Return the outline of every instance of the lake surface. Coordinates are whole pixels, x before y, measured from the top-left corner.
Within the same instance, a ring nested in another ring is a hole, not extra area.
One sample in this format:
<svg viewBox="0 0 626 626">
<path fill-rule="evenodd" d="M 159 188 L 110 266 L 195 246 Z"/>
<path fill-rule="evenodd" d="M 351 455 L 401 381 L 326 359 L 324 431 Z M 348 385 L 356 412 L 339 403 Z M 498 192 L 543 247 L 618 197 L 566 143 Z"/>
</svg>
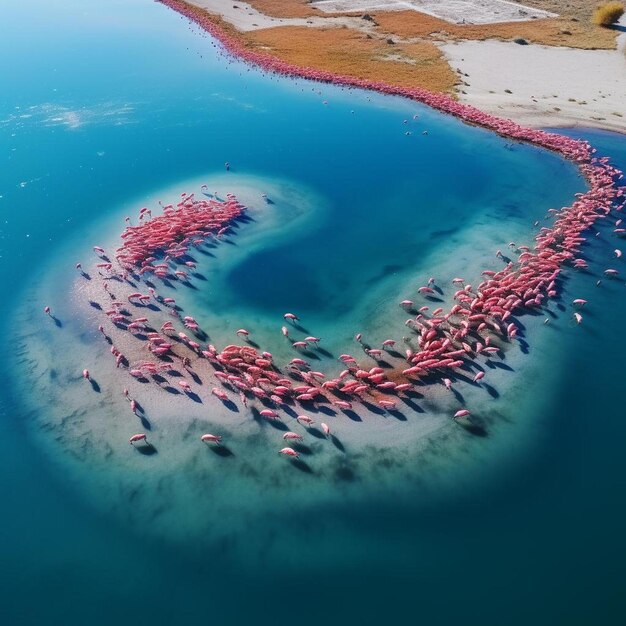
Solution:
<svg viewBox="0 0 626 626">
<path fill-rule="evenodd" d="M 550 153 L 511 143 L 401 99 L 268 76 L 219 54 L 214 42 L 164 6 L 144 1 L 36 1 L 3 10 L 4 35 L 0 40 L 0 136 L 4 147 L 0 172 L 0 275 L 5 290 L 0 435 L 0 484 L 4 513 L 0 531 L 0 618 L 6 624 L 217 623 L 274 623 L 279 615 L 304 623 L 380 623 L 394 618 L 432 624 L 620 624 L 624 622 L 623 514 L 625 415 L 619 373 L 626 342 L 617 324 L 626 313 L 623 280 L 597 282 L 618 246 L 607 223 L 587 249 L 592 274 L 567 276 L 563 304 L 578 296 L 590 300 L 581 327 L 574 327 L 567 304 L 551 326 L 530 332 L 531 348 L 498 400 L 486 398 L 484 408 L 499 416 L 485 439 L 447 435 L 436 442 L 437 458 L 450 466 L 445 481 L 427 480 L 402 479 L 404 469 L 378 475 L 374 469 L 349 485 L 303 478 L 265 494 L 272 507 L 257 516 L 234 488 L 228 518 L 219 520 L 219 532 L 237 527 L 237 538 L 205 543 L 186 528 L 191 509 L 208 512 L 212 504 L 174 495 L 169 527 L 118 509 L 138 505 L 100 493 L 107 479 L 100 466 L 68 464 L 48 434 L 36 430 L 40 414 L 65 409 L 45 404 L 41 379 L 30 374 L 27 365 L 37 361 L 27 341 L 49 337 L 35 290 L 49 274 L 52 307 L 61 309 L 69 280 L 57 267 L 71 268 L 100 234 L 119 231 L 126 211 L 208 180 L 228 190 L 247 185 L 288 194 L 295 204 L 276 203 L 284 225 L 255 241 L 255 229 L 263 228 L 263 202 L 259 199 L 257 222 L 242 227 L 237 250 L 219 249 L 205 287 L 179 297 L 219 338 L 244 325 L 283 360 L 293 356 L 278 340 L 284 310 L 296 310 L 332 353 L 347 350 L 355 331 L 365 330 L 374 342 L 401 334 L 404 315 L 396 304 L 433 275 L 443 282 L 460 273 L 476 281 L 475 268 L 498 267 L 495 249 L 532 237 L 532 224 L 553 207 L 565 206 L 584 185 L 573 167 Z M 579 133 L 622 168 L 626 168 L 626 141 L 620 136 L 591 131 Z M 304 210 L 304 219 L 290 229 L 296 210 Z M 226 485 L 239 481 L 222 467 Z M 241 558 L 248 548 L 256 558 Z"/>
</svg>

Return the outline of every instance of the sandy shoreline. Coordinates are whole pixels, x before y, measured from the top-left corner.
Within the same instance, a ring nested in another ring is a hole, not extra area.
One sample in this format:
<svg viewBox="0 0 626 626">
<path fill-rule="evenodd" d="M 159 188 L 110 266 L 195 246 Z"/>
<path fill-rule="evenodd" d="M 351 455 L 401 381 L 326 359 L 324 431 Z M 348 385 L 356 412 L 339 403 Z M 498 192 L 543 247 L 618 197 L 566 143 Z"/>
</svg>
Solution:
<svg viewBox="0 0 626 626">
<path fill-rule="evenodd" d="M 590 127 L 626 133 L 626 34 L 619 37 L 618 50 L 579 50 L 541 46 L 533 44 L 525 45 L 499 41 L 469 41 L 446 44 L 441 47 L 453 68 L 459 72 L 463 82 L 459 89 L 459 100 L 491 114 L 511 119 L 526 126 L 541 127 Z"/>
<path fill-rule="evenodd" d="M 478 41 L 446 38 L 434 41 L 449 65 L 457 74 L 459 80 L 454 90 L 460 101 L 492 114 L 535 128 L 555 127 L 585 127 L 596 128 L 626 133 L 626 35 L 616 31 L 617 49 L 584 49 L 533 44 L 523 45 L 494 38 Z M 327 14 L 323 17 L 274 17 L 266 15 L 247 3 L 224 3 L 219 0 L 194 0 L 190 3 L 208 12 L 243 34 L 258 32 L 263 34 L 257 45 L 266 40 L 271 43 L 261 48 L 270 51 L 275 42 L 280 42 L 279 32 L 288 36 L 290 28 L 318 29 L 320 36 L 340 41 L 347 30 L 377 40 L 384 36 L 384 30 L 377 30 L 375 23 L 356 16 Z M 424 62 L 407 55 L 407 50 L 398 46 L 396 52 L 381 52 L 371 58 L 373 63 L 385 59 L 389 62 L 419 65 Z M 398 44 L 410 42 L 414 45 L 434 45 L 422 35 L 412 38 L 407 30 L 400 38 L 396 38 Z M 446 79 L 442 78 L 439 83 L 443 89 Z M 416 80 L 432 80 L 417 75 Z M 493 37 L 501 37 L 495 29 Z M 540 26 L 545 20 L 536 20 Z M 282 55 L 291 53 L 283 49 Z M 302 37 L 293 30 L 294 36 Z"/>
</svg>

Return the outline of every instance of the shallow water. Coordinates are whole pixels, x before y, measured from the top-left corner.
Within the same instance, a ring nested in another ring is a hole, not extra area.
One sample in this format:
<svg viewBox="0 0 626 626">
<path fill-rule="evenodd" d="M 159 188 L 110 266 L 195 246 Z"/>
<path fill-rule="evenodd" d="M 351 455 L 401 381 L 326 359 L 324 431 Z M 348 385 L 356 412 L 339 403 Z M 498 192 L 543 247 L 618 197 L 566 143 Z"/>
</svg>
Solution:
<svg viewBox="0 0 626 626">
<path fill-rule="evenodd" d="M 178 190 L 185 181 L 224 180 L 223 161 L 232 162 L 232 187 L 252 178 L 260 188 L 293 188 L 313 209 L 308 228 L 254 244 L 254 229 L 263 227 L 263 202 L 257 222 L 243 227 L 234 242 L 246 249 L 236 264 L 217 254 L 206 290 L 181 296 L 219 337 L 245 324 L 273 351 L 285 307 L 296 309 L 331 350 L 343 349 L 358 326 L 378 342 L 393 328 L 401 335 L 404 316 L 395 303 L 434 273 L 443 279 L 497 262 L 492 253 L 511 239 L 531 238 L 533 221 L 583 187 L 573 168 L 553 155 L 507 142 L 400 100 L 264 76 L 216 56 L 211 42 L 161 5 L 138 1 L 36 3 L 10 8 L 7 20 L 16 26 L 0 42 L 1 86 L 0 133 L 7 148 L 0 173 L 1 271 L 6 295 L 4 351 L 17 353 L 6 361 L 0 423 L 0 483 L 5 513 L 0 530 L 0 615 L 6 623 L 205 623 L 274 622 L 279 612 L 303 623 L 379 623 L 390 619 L 418 619 L 430 624 L 470 623 L 615 624 L 623 623 L 622 518 L 624 414 L 617 370 L 625 346 L 615 321 L 626 313 L 622 280 L 594 284 L 611 259 L 610 228 L 591 244 L 592 276 L 572 276 L 562 302 L 581 296 L 591 302 L 582 326 L 574 328 L 568 306 L 548 328 L 528 323 L 532 350 L 502 387 L 501 400 L 483 400 L 493 415 L 486 439 L 446 431 L 409 469 L 372 465 L 356 482 L 294 479 L 256 494 L 223 464 L 212 463 L 207 479 L 233 487 L 229 514 L 216 522 L 210 493 L 198 496 L 186 477 L 198 469 L 188 464 L 177 468 L 169 482 L 147 479 L 144 458 L 130 458 L 146 488 L 131 499 L 88 458 L 59 457 L 59 432 L 34 432 L 44 412 L 63 412 L 63 404 L 41 408 L 42 389 L 66 389 L 68 406 L 77 388 L 68 371 L 53 385 L 44 353 L 63 337 L 40 316 L 42 288 L 85 350 L 93 342 L 88 327 L 69 317 L 69 303 L 53 300 L 55 289 L 66 287 L 75 257 L 119 225 L 127 208 Z M 584 136 L 626 168 L 626 146 L 622 137 L 592 131 Z M 43 341 L 41 356 L 24 350 L 29 341 Z M 164 449 L 152 462 L 177 463 Z M 155 515 L 155 507 L 170 499 L 168 515 Z M 450 456 L 459 462 L 436 481 Z M 346 425 L 349 458 L 358 457 Z M 266 504 L 255 517 L 254 497 Z M 327 451 L 318 456 L 320 464 L 335 457 Z M 197 541 L 198 529 L 215 541 Z M 40 277 L 56 278 L 41 287 Z"/>
</svg>

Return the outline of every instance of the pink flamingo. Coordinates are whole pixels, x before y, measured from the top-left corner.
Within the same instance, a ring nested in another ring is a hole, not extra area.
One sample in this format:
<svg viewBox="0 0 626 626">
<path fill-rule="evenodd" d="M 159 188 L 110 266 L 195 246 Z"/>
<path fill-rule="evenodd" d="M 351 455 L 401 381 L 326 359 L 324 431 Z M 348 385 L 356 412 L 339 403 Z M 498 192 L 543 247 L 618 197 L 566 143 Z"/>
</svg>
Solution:
<svg viewBox="0 0 626 626">
<path fill-rule="evenodd" d="M 279 453 L 293 458 L 299 458 L 299 454 L 292 448 L 288 447 L 285 447 L 279 451 Z"/>
<path fill-rule="evenodd" d="M 222 436 L 221 436 L 208 433 L 207 434 L 203 434 L 200 438 L 202 442 L 207 443 L 213 443 L 217 445 L 219 445 L 222 439 Z"/>
<path fill-rule="evenodd" d="M 226 393 L 220 389 L 215 387 L 210 392 L 222 401 L 227 401 L 228 397 Z"/>
<path fill-rule="evenodd" d="M 283 439 L 286 440 L 293 440 L 302 441 L 303 437 L 300 435 L 296 433 L 290 431 L 283 434 Z"/>
<path fill-rule="evenodd" d="M 460 409 L 462 410 L 458 410 L 454 415 L 454 418 L 460 418 L 469 416 L 471 414 L 469 410 L 465 409 Z"/>
<path fill-rule="evenodd" d="M 83 378 L 87 380 L 90 380 L 90 373 L 88 369 L 84 369 L 82 373 Z"/>
<path fill-rule="evenodd" d="M 129 439 L 129 443 L 132 445 L 141 441 L 145 442 L 145 444 L 148 444 L 147 439 L 147 437 L 145 433 L 137 433 L 139 434 L 132 435 Z"/>
</svg>

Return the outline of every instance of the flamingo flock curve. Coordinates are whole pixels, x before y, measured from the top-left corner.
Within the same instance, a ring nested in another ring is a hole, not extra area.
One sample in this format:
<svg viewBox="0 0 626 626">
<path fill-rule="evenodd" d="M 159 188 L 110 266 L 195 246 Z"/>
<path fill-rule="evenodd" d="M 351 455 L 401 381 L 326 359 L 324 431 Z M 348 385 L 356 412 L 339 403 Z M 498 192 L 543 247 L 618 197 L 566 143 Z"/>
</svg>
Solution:
<svg viewBox="0 0 626 626">
<path fill-rule="evenodd" d="M 232 226 L 244 216 L 246 208 L 230 193 L 224 201 L 184 193 L 177 205 L 164 205 L 162 215 L 153 217 L 150 208 L 141 208 L 136 227 L 128 217 L 121 245 L 110 257 L 102 247 L 93 246 L 99 260 L 96 266 L 112 304 L 103 314 L 116 329 L 143 337 L 152 359 L 132 363 L 117 349 L 103 322 L 98 329 L 108 340 L 117 365 L 137 380 L 156 381 L 173 369 L 176 358 L 188 373 L 206 363 L 217 382 L 210 393 L 224 403 L 232 402 L 230 394 L 238 397 L 256 415 L 269 420 L 281 420 L 281 409 L 295 406 L 304 412 L 322 404 L 339 411 L 351 411 L 355 403 L 373 403 L 384 411 L 394 411 L 399 397 L 410 395 L 417 385 L 439 382 L 450 388 L 460 368 L 469 369 L 477 357 L 496 358 L 520 332 L 515 319 L 526 312 L 537 312 L 558 295 L 558 278 L 564 267 L 584 269 L 588 263 L 578 254 L 586 239 L 584 234 L 600 219 L 622 210 L 626 188 L 618 185 L 624 175 L 605 158 L 597 158 L 589 142 L 520 126 L 511 120 L 501 119 L 454 100 L 450 96 L 297 66 L 246 48 L 239 40 L 220 29 L 206 14 L 180 0 L 158 0 L 199 25 L 222 44 L 227 52 L 269 72 L 405 97 L 517 141 L 526 142 L 558 153 L 576 165 L 590 187 L 569 206 L 551 210 L 553 226 L 540 228 L 534 247 L 509 245 L 520 254 L 515 262 L 506 259 L 502 271 L 483 271 L 483 280 L 475 287 L 456 277 L 455 304 L 447 311 L 416 306 L 412 300 L 403 300 L 399 305 L 414 315 L 404 322 L 417 337 L 419 350 L 407 349 L 402 357 L 403 365 L 387 369 L 380 367 L 386 354 L 395 353 L 396 340 L 386 339 L 379 348 L 368 345 L 359 332 L 354 336 L 370 363 L 364 364 L 348 353 L 339 357 L 345 368 L 336 378 L 312 369 L 306 358 L 295 357 L 282 369 L 275 363 L 271 353 L 252 347 L 248 329 L 236 330 L 237 337 L 246 339 L 245 345 L 231 344 L 220 350 L 210 344 L 200 345 L 206 335 L 193 316 L 184 316 L 173 298 L 161 297 L 154 286 L 160 281 L 176 280 L 189 285 L 195 264 L 189 250 L 210 240 L 216 242 L 232 232 Z M 129 308 L 147 314 L 151 303 L 165 308 L 193 337 L 175 327 L 172 319 L 156 325 L 144 314 L 133 316 Z M 116 298 L 109 285 L 112 280 L 134 286 L 143 281 L 149 292 L 133 291 L 123 301 Z M 278 451 L 285 456 L 297 460 L 299 434 L 288 430 L 282 439 L 293 444 Z M 291 344 L 304 355 L 317 348 L 320 338 L 308 336 Z M 299 328 L 297 314 L 285 312 L 282 334 L 290 340 L 290 330 Z M 426 298 L 440 288 L 433 277 L 417 291 Z M 130 444 L 150 445 L 144 432 L 131 435 Z M 294 418 L 304 429 L 313 427 L 313 418 L 303 414 Z M 206 443 L 220 446 L 221 436 L 207 433 L 199 438 Z M 471 417 L 469 409 L 461 406 L 451 417 L 462 420 Z M 619 214 L 615 213 L 615 236 L 626 236 Z M 193 397 L 192 386 L 184 379 L 178 382 L 181 392 Z M 134 414 L 140 412 L 139 404 L 124 390 Z M 323 434 L 332 437 L 330 425 L 321 423 Z M 607 277 L 618 276 L 618 269 L 606 268 Z M 479 370 L 473 381 L 479 383 L 485 373 Z M 578 298 L 572 304 L 581 308 L 586 302 Z M 578 311 L 573 314 L 579 324 L 583 318 Z M 90 373 L 84 369 L 83 377 L 90 381 Z M 77 269 L 88 278 L 79 262 Z M 53 315 L 47 305 L 44 313 Z"/>
</svg>

